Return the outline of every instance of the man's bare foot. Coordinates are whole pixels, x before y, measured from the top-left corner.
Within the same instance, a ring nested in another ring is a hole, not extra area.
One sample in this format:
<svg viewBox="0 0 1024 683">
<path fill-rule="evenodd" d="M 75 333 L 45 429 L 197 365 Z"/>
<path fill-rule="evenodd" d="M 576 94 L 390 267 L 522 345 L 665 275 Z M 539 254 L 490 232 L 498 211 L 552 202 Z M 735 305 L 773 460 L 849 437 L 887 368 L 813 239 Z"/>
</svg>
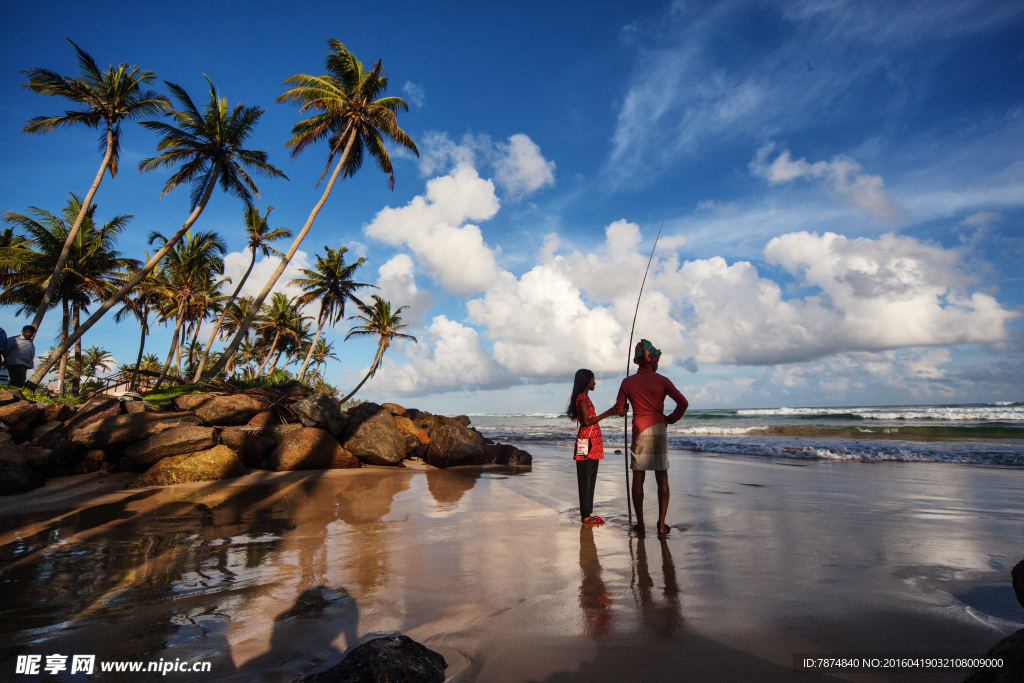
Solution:
<svg viewBox="0 0 1024 683">
<path fill-rule="evenodd" d="M 641 538 L 645 538 L 645 527 L 643 523 L 638 522 L 631 527 L 630 526 L 630 530 L 636 537 Z"/>
<path fill-rule="evenodd" d="M 658 526 L 657 532 L 659 536 L 663 536 L 669 534 L 671 528 L 667 524 L 663 524 Z"/>
</svg>

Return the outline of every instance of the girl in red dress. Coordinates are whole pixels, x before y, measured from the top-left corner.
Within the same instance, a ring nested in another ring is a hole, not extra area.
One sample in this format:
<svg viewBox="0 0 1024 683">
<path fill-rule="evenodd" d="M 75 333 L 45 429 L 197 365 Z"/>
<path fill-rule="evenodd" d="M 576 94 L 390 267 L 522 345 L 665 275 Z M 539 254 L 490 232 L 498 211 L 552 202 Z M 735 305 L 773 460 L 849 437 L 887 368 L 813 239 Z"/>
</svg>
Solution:
<svg viewBox="0 0 1024 683">
<path fill-rule="evenodd" d="M 603 442 L 599 422 L 609 416 L 620 414 L 615 406 L 597 416 L 594 407 L 587 394 L 596 387 L 594 373 L 586 369 L 580 369 L 575 376 L 573 389 L 566 412 L 567 416 L 579 424 L 577 443 L 574 453 L 577 469 L 581 516 L 584 524 L 604 524 L 600 517 L 593 516 L 593 499 L 599 462 L 603 457 Z M 584 448 L 580 448 L 580 443 L 584 444 Z"/>
</svg>

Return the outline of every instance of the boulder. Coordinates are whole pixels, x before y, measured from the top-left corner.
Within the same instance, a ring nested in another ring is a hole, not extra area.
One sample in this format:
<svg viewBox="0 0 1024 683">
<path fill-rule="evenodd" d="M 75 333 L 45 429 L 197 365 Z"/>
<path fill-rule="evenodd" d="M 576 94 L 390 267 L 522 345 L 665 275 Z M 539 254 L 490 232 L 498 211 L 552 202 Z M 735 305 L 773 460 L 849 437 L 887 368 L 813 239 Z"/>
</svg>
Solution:
<svg viewBox="0 0 1024 683">
<path fill-rule="evenodd" d="M 422 458 L 426 453 L 428 446 L 422 443 L 415 435 L 408 433 L 404 433 L 402 434 L 406 444 L 406 458 Z"/>
<path fill-rule="evenodd" d="M 442 655 L 403 635 L 375 638 L 351 650 L 340 663 L 324 672 L 310 675 L 300 680 L 304 683 L 443 683 L 445 679 L 446 661 Z"/>
<path fill-rule="evenodd" d="M 275 471 L 354 468 L 360 467 L 360 463 L 352 453 L 342 447 L 328 431 L 310 427 L 303 427 L 287 435 L 271 454 L 260 465 L 260 469 Z"/>
<path fill-rule="evenodd" d="M 260 411 L 247 422 L 247 426 L 261 428 L 273 425 L 282 424 L 276 408 L 271 407 Z"/>
<path fill-rule="evenodd" d="M 124 402 L 124 408 L 126 413 L 131 414 L 150 412 L 157 412 L 157 407 L 145 400 L 133 400 Z"/>
<path fill-rule="evenodd" d="M 324 393 L 316 393 L 297 402 L 292 406 L 292 410 L 305 427 L 314 427 L 328 431 L 336 438 L 342 434 L 348 422 L 348 415 L 341 412 L 339 405 L 333 398 Z"/>
<path fill-rule="evenodd" d="M 132 471 L 137 467 L 148 467 L 167 457 L 206 450 L 216 445 L 219 439 L 216 428 L 191 425 L 186 425 L 165 430 L 128 448 L 123 454 L 133 465 Z"/>
<path fill-rule="evenodd" d="M 53 420 L 45 423 L 32 430 L 30 437 L 33 440 L 41 439 L 49 434 L 59 430 L 63 427 L 63 421 L 57 420 Z"/>
<path fill-rule="evenodd" d="M 413 435 L 418 441 L 424 445 L 429 445 L 430 441 L 430 437 L 426 431 L 418 427 L 408 418 L 397 415 L 394 419 L 397 429 L 405 435 Z"/>
<path fill-rule="evenodd" d="M 119 415 L 121 413 L 120 402 L 116 397 L 105 395 L 99 395 L 83 404 L 65 424 L 64 429 L 66 434 L 84 425 L 90 424 L 103 419 Z"/>
<path fill-rule="evenodd" d="M 454 416 L 456 417 L 449 418 L 450 420 L 468 428 L 470 426 L 471 422 L 470 418 L 466 415 Z"/>
<path fill-rule="evenodd" d="M 1001 640 L 984 655 L 983 659 L 1002 659 L 1002 665 L 998 667 L 977 668 L 964 679 L 962 683 L 1018 683 L 1024 680 L 1024 629 L 1021 629 Z"/>
<path fill-rule="evenodd" d="M 9 461 L 4 459 L 0 459 L 0 495 L 12 495 L 26 492 L 43 486 L 45 482 L 43 477 L 25 465 Z"/>
<path fill-rule="evenodd" d="M 430 434 L 431 442 L 423 458 L 428 464 L 440 468 L 474 464 L 483 457 L 483 450 L 481 445 L 467 435 L 464 427 L 448 424 L 434 429 Z"/>
<path fill-rule="evenodd" d="M 310 396 L 314 393 L 310 388 L 296 380 L 293 380 L 278 386 L 275 389 L 285 397 L 295 400 L 301 400 Z"/>
<path fill-rule="evenodd" d="M 174 406 L 181 411 L 193 411 L 205 425 L 236 425 L 245 423 L 266 407 L 266 403 L 255 397 L 244 393 L 232 394 L 206 393 L 200 393 L 181 396 L 174 399 Z"/>
<path fill-rule="evenodd" d="M 34 426 L 37 420 L 41 416 L 41 412 L 36 408 L 36 404 L 25 401 L 17 401 L 0 407 L 0 422 L 4 422 L 11 431 L 28 431 Z"/>
<path fill-rule="evenodd" d="M 14 389 L 10 389 L 6 390 L 0 391 L 0 407 L 12 403 L 26 400 L 20 390 Z"/>
<path fill-rule="evenodd" d="M 405 457 L 405 440 L 399 431 L 390 412 L 377 404 L 363 403 L 348 411 L 349 423 L 340 440 L 343 447 L 365 463 L 377 465 L 398 465 Z"/>
<path fill-rule="evenodd" d="M 237 453 L 243 464 L 248 467 L 256 467 L 258 463 L 269 455 L 278 445 L 274 438 L 265 434 L 261 434 L 258 430 L 241 427 L 231 427 L 221 431 L 220 440 L 221 444 L 227 446 Z"/>
<path fill-rule="evenodd" d="M 74 414 L 72 407 L 66 403 L 54 403 L 43 405 L 43 417 L 45 422 L 58 421 L 63 423 L 70 419 Z"/>
<path fill-rule="evenodd" d="M 482 446 L 482 457 L 474 464 L 494 464 L 519 467 L 532 466 L 532 456 L 527 452 L 510 445 L 504 444 L 486 444 Z"/>
<path fill-rule="evenodd" d="M 1024 607 L 1024 558 L 1011 571 L 1012 584 L 1017 601 Z"/>
<path fill-rule="evenodd" d="M 138 413 L 136 414 L 116 415 L 85 424 L 71 431 L 70 440 L 74 443 L 90 448 L 94 448 L 116 443 L 141 441 L 166 430 L 187 425 L 198 425 L 201 420 L 193 413 Z"/>
<path fill-rule="evenodd" d="M 41 458 L 47 457 L 49 453 L 43 449 L 38 448 L 25 443 L 19 444 L 15 444 L 12 437 L 8 432 L 0 433 L 0 458 L 12 462 L 22 465 L 26 465 Z"/>
<path fill-rule="evenodd" d="M 70 475 L 75 467 L 83 458 L 85 450 L 70 442 L 60 430 L 49 433 L 42 437 L 31 441 L 29 445 L 42 451 L 45 455 L 40 454 L 29 458 L 25 463 L 31 467 L 40 469 L 45 477 L 57 477 Z"/>
<path fill-rule="evenodd" d="M 398 404 L 390 403 L 384 403 L 380 405 L 394 416 L 406 416 L 406 409 Z"/>
<path fill-rule="evenodd" d="M 112 465 L 108 461 L 105 452 L 101 449 L 92 449 L 87 452 L 84 457 L 73 470 L 73 474 L 86 474 L 101 471 L 108 471 L 112 469 Z"/>
<path fill-rule="evenodd" d="M 234 451 L 222 444 L 210 449 L 193 453 L 171 456 L 161 460 L 144 473 L 135 478 L 126 488 L 132 489 L 150 486 L 210 481 L 241 476 L 245 474 L 246 470 Z"/>
</svg>

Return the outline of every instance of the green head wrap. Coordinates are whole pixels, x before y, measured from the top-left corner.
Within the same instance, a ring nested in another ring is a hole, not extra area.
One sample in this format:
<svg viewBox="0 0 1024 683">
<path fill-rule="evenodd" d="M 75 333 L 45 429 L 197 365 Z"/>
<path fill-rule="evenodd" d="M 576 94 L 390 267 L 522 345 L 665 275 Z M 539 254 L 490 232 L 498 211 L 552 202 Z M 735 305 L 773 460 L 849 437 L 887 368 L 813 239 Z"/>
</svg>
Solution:
<svg viewBox="0 0 1024 683">
<path fill-rule="evenodd" d="M 634 363 L 640 365 L 644 365 L 654 361 L 663 353 L 654 347 L 648 340 L 643 339 L 635 346 Z"/>
</svg>

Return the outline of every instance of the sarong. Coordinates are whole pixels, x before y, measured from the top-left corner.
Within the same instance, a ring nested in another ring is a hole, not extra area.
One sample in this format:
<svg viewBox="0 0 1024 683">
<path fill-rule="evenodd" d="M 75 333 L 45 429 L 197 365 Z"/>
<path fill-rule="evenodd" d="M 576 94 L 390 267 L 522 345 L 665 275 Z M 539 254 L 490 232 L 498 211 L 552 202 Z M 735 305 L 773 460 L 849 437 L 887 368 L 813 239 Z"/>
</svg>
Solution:
<svg viewBox="0 0 1024 683">
<path fill-rule="evenodd" d="M 631 460 L 630 469 L 637 470 L 668 471 L 667 444 L 667 425 L 663 423 L 658 423 L 644 430 L 635 440 L 631 447 Z"/>
</svg>

